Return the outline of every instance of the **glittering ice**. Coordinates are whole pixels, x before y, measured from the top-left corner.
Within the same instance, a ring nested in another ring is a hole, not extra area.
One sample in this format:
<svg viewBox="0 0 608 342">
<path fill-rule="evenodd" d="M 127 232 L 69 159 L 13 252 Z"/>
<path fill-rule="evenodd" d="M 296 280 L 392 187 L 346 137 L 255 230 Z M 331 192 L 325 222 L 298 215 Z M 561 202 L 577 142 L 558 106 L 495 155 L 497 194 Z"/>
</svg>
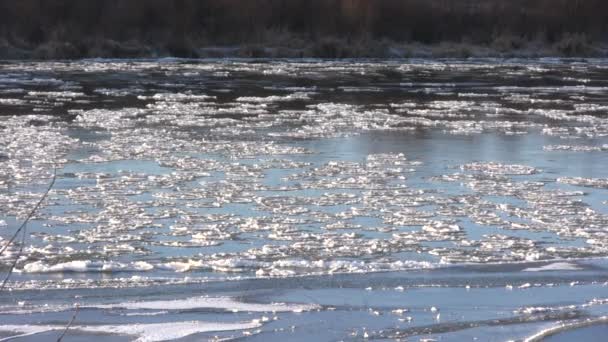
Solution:
<svg viewBox="0 0 608 342">
<path fill-rule="evenodd" d="M 431 268 L 456 263 L 528 262 L 607 255 L 606 212 L 593 206 L 593 196 L 607 187 L 605 178 L 582 178 L 560 173 L 535 160 L 501 160 L 499 155 L 429 159 L 418 147 L 428 139 L 476 143 L 490 134 L 509 140 L 533 139 L 537 153 L 593 153 L 600 159 L 606 149 L 607 124 L 601 86 L 505 86 L 484 80 L 470 84 L 441 79 L 441 72 L 495 74 L 504 67 L 506 76 L 526 72 L 540 74 L 553 67 L 486 63 L 413 62 L 392 64 L 324 62 L 286 62 L 266 63 L 230 61 L 202 63 L 164 60 L 129 63 L 113 61 L 7 63 L 7 76 L 0 77 L 0 108 L 16 115 L 4 116 L 0 126 L 0 229 L 7 230 L 37 202 L 56 165 L 59 181 L 37 215 L 24 250 L 28 253 L 17 263 L 18 276 L 36 278 L 30 287 L 77 287 L 87 283 L 135 285 L 207 277 L 276 277 Z M 98 75 L 128 73 L 134 80 L 122 84 L 102 83 L 91 90 L 69 75 L 80 72 Z M 355 146 L 365 139 L 382 139 L 389 136 L 404 139 L 403 146 L 377 148 L 374 141 Z M 77 273 L 90 278 L 61 282 L 53 278 Z M 361 87 L 359 80 L 370 75 L 384 81 Z M 547 235 L 552 243 L 543 244 L 526 233 Z M 261 77 L 276 77 L 284 83 L 255 82 Z M 16 255 L 18 245 L 7 248 L 7 256 Z M 148 72 L 161 69 L 163 76 L 147 76 Z M 387 67 L 399 80 L 386 79 Z M 308 85 L 295 84 L 302 78 L 313 80 Z M 174 280 L 155 280 L 154 276 L 166 276 Z M 585 191 L 571 190 L 570 186 L 583 186 Z M 98 280 L 97 275 L 117 278 Z"/>
</svg>

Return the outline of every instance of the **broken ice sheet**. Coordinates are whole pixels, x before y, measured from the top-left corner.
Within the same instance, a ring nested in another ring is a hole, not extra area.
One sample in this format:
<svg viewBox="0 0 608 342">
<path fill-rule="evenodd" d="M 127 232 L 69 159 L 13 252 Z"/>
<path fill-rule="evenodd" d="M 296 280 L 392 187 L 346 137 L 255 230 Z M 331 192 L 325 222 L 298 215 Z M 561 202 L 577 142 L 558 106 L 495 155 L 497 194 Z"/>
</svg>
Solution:
<svg viewBox="0 0 608 342">
<path fill-rule="evenodd" d="M 61 106 L 69 120 L 52 115 L 7 116 L 1 123 L 0 196 L 2 220 L 12 226 L 12 216 L 24 216 L 39 197 L 42 186 L 50 181 L 53 165 L 66 169 L 38 216 L 49 226 L 36 226 L 29 237 L 30 259 L 19 261 L 19 269 L 31 263 L 30 270 L 104 270 L 159 275 L 170 273 L 225 276 L 236 274 L 264 277 L 435 267 L 442 263 L 503 262 L 606 255 L 602 245 L 608 238 L 596 228 L 606 224 L 606 214 L 587 203 L 587 197 L 604 188 L 605 174 L 580 179 L 560 170 L 548 186 L 545 178 L 555 173 L 555 165 L 533 159 L 522 161 L 506 154 L 491 156 L 490 162 L 474 153 L 433 157 L 478 138 L 505 139 L 548 139 L 524 146 L 522 151 L 573 151 L 580 155 L 603 151 L 608 130 L 600 98 L 590 100 L 589 94 L 602 95 L 600 87 L 535 87 L 495 85 L 495 75 L 503 67 L 490 63 L 419 62 L 388 66 L 404 77 L 419 75 L 421 82 L 403 82 L 391 86 L 380 82 L 364 87 L 354 83 L 370 74 L 383 79 L 383 66 L 373 63 L 345 63 L 326 61 L 296 63 L 140 61 L 135 63 L 91 61 L 70 63 L 17 64 L 6 67 L 16 75 L 0 78 L 0 84 L 14 87 L 15 91 L 2 90 L 0 97 L 7 105 L 31 106 L 32 112 Z M 83 70 L 103 79 L 109 73 L 130 75 L 120 85 L 108 79 L 90 91 L 70 76 Z M 441 72 L 475 72 L 488 79 L 470 85 L 443 79 L 429 79 Z M 554 244 L 539 244 L 524 233 L 542 234 Z M 266 77 L 281 77 L 281 87 L 258 81 Z M 585 192 L 560 190 L 559 185 L 586 186 Z M 164 76 L 158 79 L 144 77 L 149 71 L 161 69 Z M 299 78 L 315 79 L 315 86 L 296 85 Z M 406 259 L 409 252 L 419 255 L 426 263 Z M 461 165 L 459 173 L 445 172 L 449 165 Z M 136 262 L 147 262 L 152 268 L 137 267 Z M 542 73 L 549 66 L 525 72 Z M 235 81 L 225 85 L 227 74 Z"/>
<path fill-rule="evenodd" d="M 608 179 L 598 179 L 578 177 L 561 177 L 557 178 L 557 182 L 565 184 L 573 185 L 577 186 L 590 187 L 608 189 Z"/>
</svg>

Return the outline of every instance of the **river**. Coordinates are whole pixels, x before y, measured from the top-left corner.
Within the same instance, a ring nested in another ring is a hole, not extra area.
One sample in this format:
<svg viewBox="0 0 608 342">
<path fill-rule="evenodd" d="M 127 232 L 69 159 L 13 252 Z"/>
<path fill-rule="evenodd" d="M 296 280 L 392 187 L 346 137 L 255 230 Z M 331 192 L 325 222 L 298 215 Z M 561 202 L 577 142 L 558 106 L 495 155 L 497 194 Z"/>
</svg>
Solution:
<svg viewBox="0 0 608 342">
<path fill-rule="evenodd" d="M 0 62 L 0 246 L 6 245 L 55 179 L 47 198 L 0 257 L 3 278 L 17 262 L 0 297 L 0 340 L 45 341 L 64 335 L 63 341 L 104 340 L 144 341 L 230 339 L 253 341 L 421 340 L 470 341 L 542 340 L 559 341 L 580 335 L 589 341 L 604 335 L 608 300 L 608 59 L 323 60 L 204 60 L 160 59 L 26 62 Z"/>
</svg>

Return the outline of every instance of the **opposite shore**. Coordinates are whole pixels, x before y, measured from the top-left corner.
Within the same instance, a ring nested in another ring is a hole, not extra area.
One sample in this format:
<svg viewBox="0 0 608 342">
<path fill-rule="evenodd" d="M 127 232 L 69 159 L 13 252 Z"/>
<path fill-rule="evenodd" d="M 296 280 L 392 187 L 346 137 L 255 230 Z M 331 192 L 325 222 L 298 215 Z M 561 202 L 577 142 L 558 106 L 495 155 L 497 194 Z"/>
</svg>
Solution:
<svg viewBox="0 0 608 342">
<path fill-rule="evenodd" d="M 330 38 L 302 43 L 298 46 L 267 44 L 255 44 L 202 46 L 192 43 L 175 44 L 171 42 L 157 45 L 134 41 L 120 42 L 108 39 L 95 42 L 80 42 L 52 41 L 36 46 L 16 46 L 6 41 L 0 40 L 0 60 L 42 60 L 100 58 L 154 58 L 169 57 L 192 58 L 363 58 L 449 58 L 488 57 L 513 58 L 564 57 L 608 57 L 608 44 L 599 42 L 591 42 L 577 36 L 571 36 L 553 44 L 535 41 L 514 43 L 507 39 L 488 45 L 484 45 L 465 42 L 446 42 L 431 44 L 413 43 L 399 43 L 382 40 L 351 41 L 346 39 Z"/>
<path fill-rule="evenodd" d="M 72 0 L 0 0 L 0 59 L 150 58 L 161 57 L 206 58 L 238 57 L 253 58 L 394 58 L 421 57 L 432 58 L 453 57 L 608 57 L 608 2 L 604 0 L 310 0 L 103 0 L 92 1 Z"/>
</svg>

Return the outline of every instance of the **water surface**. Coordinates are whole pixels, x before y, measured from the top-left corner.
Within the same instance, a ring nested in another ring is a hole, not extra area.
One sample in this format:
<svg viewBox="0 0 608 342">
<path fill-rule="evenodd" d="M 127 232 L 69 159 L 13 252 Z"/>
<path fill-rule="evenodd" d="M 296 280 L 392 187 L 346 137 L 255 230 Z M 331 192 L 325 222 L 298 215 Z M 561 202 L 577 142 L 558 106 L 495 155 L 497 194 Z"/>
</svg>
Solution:
<svg viewBox="0 0 608 342">
<path fill-rule="evenodd" d="M 75 316 L 64 340 L 100 339 L 149 341 L 236 338 L 265 341 L 304 340 L 522 340 L 544 331 L 602 321 L 607 309 L 605 298 L 608 210 L 608 60 L 493 60 L 318 61 L 166 60 L 92 60 L 72 62 L 0 62 L 0 242 L 4 246 L 46 190 L 56 168 L 57 180 L 47 200 L 0 260 L 5 274 L 17 257 L 16 269 L 0 299 L 1 337 L 22 340 L 55 340 Z"/>
</svg>

